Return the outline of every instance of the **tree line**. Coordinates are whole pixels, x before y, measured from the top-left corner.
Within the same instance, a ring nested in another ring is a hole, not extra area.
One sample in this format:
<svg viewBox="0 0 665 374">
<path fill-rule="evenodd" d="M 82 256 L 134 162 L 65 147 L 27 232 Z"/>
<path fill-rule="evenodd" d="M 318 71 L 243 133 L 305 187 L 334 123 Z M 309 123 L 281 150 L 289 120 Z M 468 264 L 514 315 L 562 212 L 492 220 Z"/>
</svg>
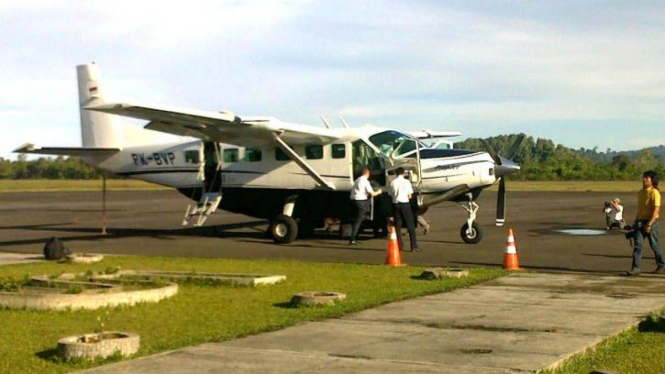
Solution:
<svg viewBox="0 0 665 374">
<path fill-rule="evenodd" d="M 627 152 L 614 152 L 609 149 L 605 152 L 598 152 L 597 148 L 575 150 L 553 142 L 552 140 L 529 137 L 525 137 L 512 159 L 521 165 L 522 171 L 511 176 L 512 180 L 555 181 L 578 180 L 634 180 L 647 170 L 655 170 L 660 176 L 665 175 L 665 147 L 662 146 Z M 0 179 L 98 179 L 105 175 L 109 178 L 119 178 L 82 162 L 76 157 L 41 158 L 34 160 L 28 160 L 26 155 L 19 155 L 18 160 L 13 161 L 0 158 Z M 519 134 L 494 136 L 484 139 L 501 155 L 506 157 L 510 147 Z M 464 149 L 485 150 L 479 138 L 470 138 L 455 144 L 455 148 Z"/>
<path fill-rule="evenodd" d="M 12 161 L 4 158 L 0 158 L 0 179 L 98 179 L 105 175 L 111 179 L 112 175 L 82 162 L 79 158 L 71 157 L 40 158 L 35 160 L 27 160 L 27 155 L 19 155 L 18 160 Z"/>
<path fill-rule="evenodd" d="M 529 136 L 524 139 L 514 156 L 513 160 L 521 165 L 521 171 L 511 176 L 512 180 L 555 181 L 580 180 L 634 180 L 640 177 L 643 172 L 649 170 L 654 170 L 660 175 L 665 175 L 665 159 L 659 151 L 664 150 L 663 146 L 627 152 L 613 152 L 609 149 L 605 152 L 598 152 L 596 148 L 575 150 L 553 142 L 548 139 L 533 138 Z M 507 157 L 511 146 L 519 134 L 502 135 L 485 139 L 500 155 Z M 470 138 L 456 144 L 455 148 L 478 150 L 485 150 L 479 138 Z"/>
</svg>

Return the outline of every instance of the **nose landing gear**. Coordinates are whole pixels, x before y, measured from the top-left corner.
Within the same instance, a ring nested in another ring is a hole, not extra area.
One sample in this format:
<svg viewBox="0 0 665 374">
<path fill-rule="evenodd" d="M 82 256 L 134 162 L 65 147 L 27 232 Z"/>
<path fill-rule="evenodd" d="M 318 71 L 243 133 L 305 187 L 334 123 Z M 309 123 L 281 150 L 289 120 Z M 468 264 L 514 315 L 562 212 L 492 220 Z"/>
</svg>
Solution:
<svg viewBox="0 0 665 374">
<path fill-rule="evenodd" d="M 468 212 L 467 221 L 460 229 L 460 235 L 463 241 L 468 244 L 476 244 L 481 241 L 483 236 L 483 232 L 480 226 L 475 222 L 476 218 L 477 211 L 479 210 L 479 205 L 474 202 L 472 199 L 467 202 L 463 202 L 459 204 Z"/>
</svg>

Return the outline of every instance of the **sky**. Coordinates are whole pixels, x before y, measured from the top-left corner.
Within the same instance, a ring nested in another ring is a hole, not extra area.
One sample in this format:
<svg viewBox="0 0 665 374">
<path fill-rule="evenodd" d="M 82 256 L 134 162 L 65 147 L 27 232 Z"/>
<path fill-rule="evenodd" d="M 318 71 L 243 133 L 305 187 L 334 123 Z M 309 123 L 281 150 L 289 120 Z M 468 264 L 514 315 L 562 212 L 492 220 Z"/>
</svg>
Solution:
<svg viewBox="0 0 665 374">
<path fill-rule="evenodd" d="M 323 126 L 317 115 L 323 114 L 337 127 L 341 116 L 354 127 L 370 123 L 405 130 L 424 129 L 462 131 L 463 137 L 485 137 L 521 132 L 575 148 L 630 150 L 665 144 L 665 4 L 661 1 L 520 1 L 498 0 L 324 1 L 268 0 L 246 1 L 114 1 L 0 0 L 0 131 L 0 157 L 15 159 L 11 151 L 27 141 L 44 146 L 80 146 L 80 133 L 75 65 L 94 61 L 98 65 L 107 98 L 111 101 L 177 106 L 216 111 L 229 109 L 239 116 L 274 116 L 288 122 Z"/>
</svg>

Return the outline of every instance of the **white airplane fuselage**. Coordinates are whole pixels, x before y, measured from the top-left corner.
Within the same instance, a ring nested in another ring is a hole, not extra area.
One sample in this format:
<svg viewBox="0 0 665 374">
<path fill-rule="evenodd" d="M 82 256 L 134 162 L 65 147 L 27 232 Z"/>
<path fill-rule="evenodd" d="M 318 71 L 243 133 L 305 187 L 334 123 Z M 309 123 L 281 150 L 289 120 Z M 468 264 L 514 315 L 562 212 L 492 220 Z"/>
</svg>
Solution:
<svg viewBox="0 0 665 374">
<path fill-rule="evenodd" d="M 473 201 L 482 190 L 500 180 L 503 175 L 518 170 L 519 166 L 492 153 L 452 149 L 437 149 L 444 140 L 430 147 L 412 135 L 397 130 L 372 126 L 332 129 L 286 123 L 272 117 L 240 118 L 228 111 L 216 112 L 125 104 L 108 104 L 104 97 L 96 65 L 89 64 L 77 67 L 82 136 L 82 148 L 37 148 L 29 143 L 21 147 L 15 152 L 80 156 L 85 162 L 118 175 L 134 178 L 174 188 L 199 203 L 192 213 L 188 210 L 184 224 L 193 216 L 206 216 L 198 224 L 219 207 L 228 211 L 271 220 L 271 230 L 276 241 L 287 242 L 294 240 L 299 226 L 311 228 L 321 226 L 326 218 L 349 220 L 354 216 L 354 206 L 350 200 L 352 186 L 363 167 L 368 167 L 375 187 L 387 191 L 398 167 L 405 169 L 418 195 L 414 208 L 418 211 L 443 201 L 469 202 L 466 233 L 472 235 L 475 210 Z M 374 198 L 374 218 L 381 221 L 392 212 L 392 202 L 387 193 Z M 121 122 L 119 114 L 150 121 L 145 129 Z M 432 137 L 433 132 L 424 129 L 419 137 Z"/>
<path fill-rule="evenodd" d="M 171 143 L 129 147 L 103 160 L 97 157 L 83 159 L 87 162 L 118 175 L 142 180 L 174 188 L 193 200 L 199 201 L 204 192 L 221 191 L 223 196 L 220 208 L 252 216 L 269 219 L 282 210 L 284 197 L 293 193 L 313 195 L 333 204 L 324 204 L 323 211 L 316 213 L 310 210 L 308 219 L 319 221 L 332 217 L 346 219 L 350 218 L 349 192 L 353 185 L 357 171 L 364 163 L 354 162 L 353 155 L 354 143 L 362 142 L 363 146 L 374 150 L 378 158 L 382 158 L 387 166 L 382 170 L 372 170 L 375 186 L 386 191 L 393 176 L 389 172 L 402 165 L 411 172 L 415 190 L 425 198 L 444 193 L 461 184 L 466 184 L 470 190 L 479 190 L 495 183 L 494 162 L 487 153 L 458 150 L 421 150 L 420 168 L 414 154 L 401 159 L 392 159 L 395 165 L 391 167 L 389 157 L 380 154 L 370 141 L 356 136 L 356 140 L 320 146 L 320 154 L 312 155 L 306 151 L 306 146 L 293 146 L 294 150 L 325 178 L 333 184 L 335 190 L 324 190 L 294 162 L 288 159 L 278 159 L 281 150 L 275 146 L 252 149 L 219 143 L 206 143 L 216 148 L 215 160 L 209 160 L 211 154 L 205 152 L 205 142 L 198 140 L 185 140 Z M 214 164 L 216 171 L 206 173 L 206 161 Z M 321 205 L 301 196 L 311 208 Z M 372 132 L 380 132 L 387 129 L 372 128 Z M 294 217 L 300 218 L 299 208 Z M 385 173 L 383 179 L 376 173 Z M 332 147 L 338 151 L 334 157 Z"/>
</svg>

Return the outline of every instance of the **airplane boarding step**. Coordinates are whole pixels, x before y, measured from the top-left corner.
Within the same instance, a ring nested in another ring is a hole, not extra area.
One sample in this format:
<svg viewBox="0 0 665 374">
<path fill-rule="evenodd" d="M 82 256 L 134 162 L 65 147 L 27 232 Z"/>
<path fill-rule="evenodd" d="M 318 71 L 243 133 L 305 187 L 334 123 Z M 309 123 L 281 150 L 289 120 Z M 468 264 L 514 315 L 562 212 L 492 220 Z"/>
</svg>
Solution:
<svg viewBox="0 0 665 374">
<path fill-rule="evenodd" d="M 210 214 L 214 213 L 217 209 L 222 199 L 222 194 L 217 192 L 210 192 L 203 195 L 196 206 L 192 205 L 188 205 L 182 225 L 184 226 L 188 225 L 193 217 L 197 217 L 194 224 L 197 227 L 202 226 Z"/>
</svg>

